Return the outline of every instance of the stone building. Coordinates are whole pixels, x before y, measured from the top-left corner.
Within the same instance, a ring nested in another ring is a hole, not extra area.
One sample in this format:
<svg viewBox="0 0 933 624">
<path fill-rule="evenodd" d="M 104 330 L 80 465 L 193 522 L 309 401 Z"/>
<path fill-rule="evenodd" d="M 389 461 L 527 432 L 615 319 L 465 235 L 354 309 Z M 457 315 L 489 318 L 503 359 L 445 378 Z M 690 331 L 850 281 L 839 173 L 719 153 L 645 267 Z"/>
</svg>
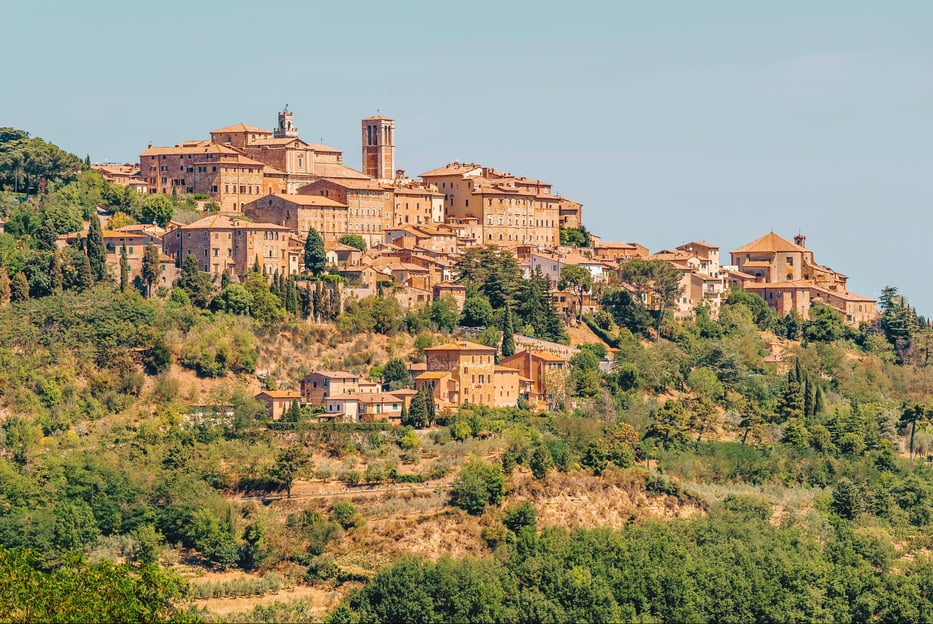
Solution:
<svg viewBox="0 0 933 624">
<path fill-rule="evenodd" d="M 391 189 L 374 180 L 365 180 L 322 178 L 299 189 L 298 193 L 302 195 L 316 195 L 326 197 L 347 206 L 347 233 L 360 235 L 369 247 L 380 246 L 385 242 L 385 229 L 387 222 L 391 223 L 392 199 Z"/>
<path fill-rule="evenodd" d="M 166 254 L 174 258 L 179 267 L 189 253 L 194 255 L 201 269 L 217 277 L 228 271 L 238 277 L 243 277 L 257 262 L 265 275 L 297 273 L 297 263 L 290 256 L 289 244 L 293 236 L 290 229 L 276 224 L 250 222 L 228 215 L 211 215 L 191 224 L 178 227 L 163 237 L 163 246 Z"/>
<path fill-rule="evenodd" d="M 464 341 L 459 341 L 425 349 L 426 370 L 415 378 L 417 390 L 424 388 L 433 393 L 436 403 L 442 407 L 454 407 L 467 403 L 494 407 L 513 406 L 517 404 L 519 388 L 518 371 L 514 369 L 502 370 L 495 363 L 496 348 Z"/>
<path fill-rule="evenodd" d="M 515 176 L 473 163 L 467 164 L 457 162 L 420 174 L 423 180 L 436 188 L 445 197 L 445 217 L 465 229 L 465 237 L 473 238 L 477 244 L 494 244 L 506 247 L 514 247 L 528 244 L 553 247 L 559 245 L 560 206 L 563 199 L 553 194 L 549 183 Z"/>
<path fill-rule="evenodd" d="M 747 274 L 754 278 L 754 282 L 744 281 L 743 287 L 762 296 L 781 315 L 794 310 L 804 319 L 809 318 L 809 310 L 813 303 L 820 302 L 840 312 L 848 325 L 856 326 L 863 322 L 870 322 L 878 316 L 876 300 L 846 291 L 847 276 L 815 262 L 813 251 L 806 248 L 806 237 L 798 233 L 793 243 L 772 232 L 731 252 L 732 269 L 739 274 Z"/>
<path fill-rule="evenodd" d="M 244 206 L 244 213 L 257 221 L 281 225 L 297 232 L 300 237 L 306 236 L 310 228 L 314 228 L 325 242 L 336 242 L 342 236 L 349 232 L 348 205 L 322 195 L 268 195 Z"/>
</svg>

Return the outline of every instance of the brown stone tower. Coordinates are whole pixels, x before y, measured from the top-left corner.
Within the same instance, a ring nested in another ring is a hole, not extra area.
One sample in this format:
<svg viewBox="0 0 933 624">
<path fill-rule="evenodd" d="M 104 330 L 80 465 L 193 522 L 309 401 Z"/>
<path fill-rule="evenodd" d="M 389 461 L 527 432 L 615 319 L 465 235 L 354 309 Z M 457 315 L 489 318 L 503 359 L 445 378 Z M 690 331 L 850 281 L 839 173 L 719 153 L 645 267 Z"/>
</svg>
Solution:
<svg viewBox="0 0 933 624">
<path fill-rule="evenodd" d="M 380 115 L 362 119 L 362 168 L 364 173 L 379 180 L 391 181 L 395 172 L 394 165 L 394 120 Z"/>
<path fill-rule="evenodd" d="M 278 113 L 278 125 L 274 132 L 274 138 L 294 138 L 299 136 L 298 130 L 294 125 L 293 113 L 288 111 L 288 106 L 286 103 L 284 110 Z"/>
</svg>

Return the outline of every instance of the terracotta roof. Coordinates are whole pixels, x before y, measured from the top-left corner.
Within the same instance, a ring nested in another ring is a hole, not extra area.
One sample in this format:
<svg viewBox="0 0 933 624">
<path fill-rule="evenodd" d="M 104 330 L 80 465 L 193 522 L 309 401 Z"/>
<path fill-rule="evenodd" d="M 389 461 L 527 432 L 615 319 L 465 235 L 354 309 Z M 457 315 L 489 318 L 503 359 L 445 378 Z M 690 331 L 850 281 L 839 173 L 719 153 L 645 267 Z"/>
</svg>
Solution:
<svg viewBox="0 0 933 624">
<path fill-rule="evenodd" d="M 395 193 L 401 195 L 419 195 L 438 196 L 443 197 L 443 194 L 433 190 L 421 187 L 393 186 Z"/>
<path fill-rule="evenodd" d="M 215 130 L 212 131 L 211 134 L 229 132 L 247 132 L 273 134 L 271 131 L 253 126 L 251 126 L 241 122 L 233 125 Z"/>
<path fill-rule="evenodd" d="M 307 144 L 307 147 L 313 151 L 318 152 L 339 153 L 343 154 L 340 149 L 322 144 Z"/>
<path fill-rule="evenodd" d="M 252 229 L 289 231 L 289 228 L 275 224 L 267 223 L 255 223 L 241 219 L 228 215 L 217 214 L 208 216 L 201 219 L 190 224 L 181 226 L 180 229 L 184 230 L 201 229 Z"/>
<path fill-rule="evenodd" d="M 272 398 L 284 398 L 297 399 L 301 398 L 301 394 L 296 391 L 286 391 L 272 390 L 268 390 L 259 393 L 255 396 L 258 397 L 264 395 L 266 395 Z"/>
<path fill-rule="evenodd" d="M 205 153 L 236 154 L 240 153 L 231 148 L 208 141 L 188 141 L 170 147 L 166 146 L 158 147 L 150 147 L 140 154 L 140 156 L 149 156 L 175 154 L 198 154 Z"/>
<path fill-rule="evenodd" d="M 757 268 L 755 267 L 767 268 L 771 267 L 771 263 L 768 261 L 761 260 L 759 261 L 749 261 L 742 263 L 742 267 L 748 267 Z"/>
<path fill-rule="evenodd" d="M 476 350 L 490 352 L 496 352 L 495 348 L 480 344 L 466 341 L 455 341 L 442 345 L 426 348 L 425 351 L 472 351 Z"/>
<path fill-rule="evenodd" d="M 482 168 L 482 166 L 474 163 L 459 163 L 455 162 L 439 168 L 422 173 L 418 176 L 423 178 L 425 177 L 455 175 L 461 174 Z"/>
<path fill-rule="evenodd" d="M 719 246 L 699 241 L 692 241 L 678 247 L 678 249 L 685 250 L 689 250 L 690 247 L 700 248 L 712 250 L 713 249 L 719 249 Z"/>
<path fill-rule="evenodd" d="M 594 245 L 594 249 L 637 249 L 636 245 L 632 243 L 618 242 L 599 242 Z"/>
<path fill-rule="evenodd" d="M 391 394 L 399 397 L 414 396 L 418 392 L 409 388 L 402 388 L 397 390 L 388 391 L 387 394 Z"/>
<path fill-rule="evenodd" d="M 345 166 L 341 164 L 331 163 L 320 163 L 314 162 L 314 173 L 321 178 L 334 179 L 348 179 L 369 180 L 373 179 L 366 174 L 351 168 Z"/>
<path fill-rule="evenodd" d="M 743 253 L 771 253 L 789 251 L 803 252 L 805 249 L 779 236 L 773 232 L 771 232 L 744 246 L 730 252 L 734 254 Z"/>
<path fill-rule="evenodd" d="M 377 114 L 377 115 L 365 118 L 363 121 L 379 120 L 394 121 L 394 119 L 380 115 Z"/>
<path fill-rule="evenodd" d="M 432 371 L 430 372 L 425 372 L 418 374 L 415 378 L 416 380 L 429 379 L 441 379 L 451 374 L 448 372 Z"/>
<path fill-rule="evenodd" d="M 297 205 L 304 206 L 313 206 L 334 207 L 347 208 L 347 205 L 327 197 L 320 195 L 274 195 L 283 201 Z M 267 196 L 255 201 L 258 203 L 271 196 Z"/>
<path fill-rule="evenodd" d="M 254 140 L 247 144 L 250 146 L 279 145 L 286 145 L 293 142 L 305 143 L 297 137 L 270 137 Z"/>
<path fill-rule="evenodd" d="M 498 365 L 494 366 L 494 372 L 499 373 L 518 374 L 519 370 L 514 368 Z"/>
</svg>

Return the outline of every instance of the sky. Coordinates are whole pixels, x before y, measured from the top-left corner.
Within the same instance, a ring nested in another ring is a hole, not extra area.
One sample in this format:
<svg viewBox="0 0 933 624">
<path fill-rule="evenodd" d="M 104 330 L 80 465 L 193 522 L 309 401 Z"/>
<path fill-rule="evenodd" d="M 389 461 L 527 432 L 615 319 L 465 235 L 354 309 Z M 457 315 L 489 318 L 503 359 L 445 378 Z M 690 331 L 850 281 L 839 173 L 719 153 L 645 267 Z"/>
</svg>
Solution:
<svg viewBox="0 0 933 624">
<path fill-rule="evenodd" d="M 194 0 L 183 2 L 0 0 L 4 34 L 0 39 L 0 124 L 25 130 L 95 162 L 135 162 L 148 144 L 171 145 L 238 122 L 273 129 L 278 111 L 287 104 L 304 139 L 343 149 L 345 165 L 360 167 L 361 118 L 379 113 L 396 119 L 396 166 L 411 176 L 456 160 L 473 162 L 552 183 L 558 193 L 582 203 L 584 225 L 605 240 L 639 242 L 654 251 L 700 240 L 720 245 L 725 263 L 729 251 L 772 231 L 789 239 L 803 232 L 818 262 L 848 275 L 850 291 L 876 298 L 884 286 L 895 285 L 922 314 L 933 317 L 930 241 L 933 219 L 933 2 L 622 2 L 333 2 Z"/>
</svg>

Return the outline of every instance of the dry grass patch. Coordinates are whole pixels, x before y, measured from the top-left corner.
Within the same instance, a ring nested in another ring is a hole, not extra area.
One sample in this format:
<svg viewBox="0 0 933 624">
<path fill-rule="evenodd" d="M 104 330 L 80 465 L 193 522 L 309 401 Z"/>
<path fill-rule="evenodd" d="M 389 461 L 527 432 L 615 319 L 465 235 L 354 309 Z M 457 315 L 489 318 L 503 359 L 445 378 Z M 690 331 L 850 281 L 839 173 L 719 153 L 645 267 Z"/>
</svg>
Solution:
<svg viewBox="0 0 933 624">
<path fill-rule="evenodd" d="M 558 526 L 568 529 L 577 528 L 607 527 L 620 528 L 634 520 L 684 518 L 703 512 L 703 507 L 694 503 L 684 502 L 676 497 L 649 493 L 644 490 L 644 474 L 637 471 L 609 471 L 600 477 L 578 472 L 565 474 L 553 473 L 543 480 L 535 480 L 525 473 L 516 474 L 515 481 L 516 486 L 508 496 L 506 504 L 528 500 L 538 509 L 538 527 Z"/>
</svg>

